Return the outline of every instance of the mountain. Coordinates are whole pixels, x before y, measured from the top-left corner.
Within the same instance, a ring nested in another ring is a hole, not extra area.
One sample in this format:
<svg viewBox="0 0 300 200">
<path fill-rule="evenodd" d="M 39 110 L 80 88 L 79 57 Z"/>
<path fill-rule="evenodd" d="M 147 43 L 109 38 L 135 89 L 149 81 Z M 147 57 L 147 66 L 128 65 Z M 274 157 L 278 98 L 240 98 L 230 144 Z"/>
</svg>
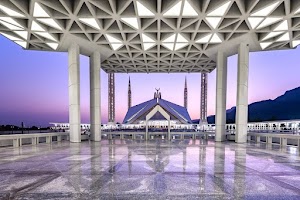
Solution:
<svg viewBox="0 0 300 200">
<path fill-rule="evenodd" d="M 251 122 L 268 121 L 285 120 L 296 119 L 300 119 L 300 87 L 287 91 L 282 95 L 273 100 L 269 99 L 270 100 L 265 100 L 253 103 L 248 106 L 248 121 Z M 226 111 L 227 123 L 234 123 L 235 121 L 236 107 L 232 107 Z M 215 116 L 208 116 L 208 123 L 214 123 L 215 119 Z M 192 120 L 197 123 L 198 120 Z"/>
</svg>

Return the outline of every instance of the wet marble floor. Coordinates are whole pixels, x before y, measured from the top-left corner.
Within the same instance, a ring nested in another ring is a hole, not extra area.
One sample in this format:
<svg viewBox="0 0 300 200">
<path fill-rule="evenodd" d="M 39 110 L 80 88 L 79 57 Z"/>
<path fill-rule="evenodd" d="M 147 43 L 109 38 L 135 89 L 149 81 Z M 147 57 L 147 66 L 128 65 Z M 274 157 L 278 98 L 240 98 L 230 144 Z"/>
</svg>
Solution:
<svg viewBox="0 0 300 200">
<path fill-rule="evenodd" d="M 165 199 L 289 199 L 300 199 L 300 157 L 297 148 L 281 149 L 277 146 L 268 146 L 260 144 L 215 143 L 211 141 L 202 140 L 150 141 L 114 140 L 112 141 L 104 140 L 100 143 L 86 142 L 76 144 L 67 142 L 47 144 L 40 144 L 36 146 L 23 146 L 19 148 L 0 148 L 0 199 Z"/>
</svg>

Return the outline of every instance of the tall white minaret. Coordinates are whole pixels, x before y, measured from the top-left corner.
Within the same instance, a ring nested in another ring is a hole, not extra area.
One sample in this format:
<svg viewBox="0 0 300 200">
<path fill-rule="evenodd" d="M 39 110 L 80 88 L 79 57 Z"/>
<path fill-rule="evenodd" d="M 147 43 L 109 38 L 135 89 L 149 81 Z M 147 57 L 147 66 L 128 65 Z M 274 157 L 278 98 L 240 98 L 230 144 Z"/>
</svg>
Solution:
<svg viewBox="0 0 300 200">
<path fill-rule="evenodd" d="M 184 95 L 184 106 L 187 110 L 188 102 L 188 93 L 187 84 L 187 80 L 185 76 L 185 80 Z"/>
<path fill-rule="evenodd" d="M 132 107 L 132 100 L 131 89 L 131 85 L 130 78 L 129 76 L 128 90 L 128 109 Z"/>
<path fill-rule="evenodd" d="M 113 73 L 108 73 L 108 123 L 111 124 L 115 124 L 115 74 Z"/>
<path fill-rule="evenodd" d="M 201 93 L 200 110 L 200 123 L 204 124 L 207 123 L 207 83 L 208 79 L 207 77 L 207 73 L 201 73 Z"/>
</svg>

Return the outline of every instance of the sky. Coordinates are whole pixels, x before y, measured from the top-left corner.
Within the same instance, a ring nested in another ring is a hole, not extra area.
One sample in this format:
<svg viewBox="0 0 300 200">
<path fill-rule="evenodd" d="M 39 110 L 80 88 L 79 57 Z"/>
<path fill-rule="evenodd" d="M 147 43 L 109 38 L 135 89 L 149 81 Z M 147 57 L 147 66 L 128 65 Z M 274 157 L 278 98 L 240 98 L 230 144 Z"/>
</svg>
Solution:
<svg viewBox="0 0 300 200">
<path fill-rule="evenodd" d="M 24 50 L 19 46 L 0 35 L 0 125 L 7 124 L 20 125 L 22 121 L 28 126 L 48 126 L 50 122 L 68 122 L 68 53 L 54 52 L 30 51 Z M 145 101 L 152 99 L 156 88 L 160 88 L 163 98 L 179 105 L 183 105 L 184 78 L 187 77 L 188 87 L 188 110 L 192 119 L 199 119 L 200 111 L 200 73 L 156 74 L 137 74 L 115 74 L 116 106 L 116 122 L 122 122 L 127 110 L 127 100 L 128 80 L 130 75 L 132 90 L 132 104 L 136 105 Z M 249 74 L 249 103 L 269 99 L 273 99 L 281 95 L 286 91 L 300 86 L 300 48 L 293 50 L 288 50 L 261 52 L 250 53 Z M 80 59 L 81 117 L 82 123 L 89 123 L 89 58 L 81 55 Z M 236 102 L 237 74 L 237 56 L 230 56 L 228 60 L 227 103 L 227 108 L 234 107 Z M 101 111 L 102 123 L 106 123 L 108 116 L 108 89 L 107 74 L 101 70 Z M 215 111 L 216 77 L 216 69 L 208 75 L 208 115 L 213 115 Z"/>
</svg>

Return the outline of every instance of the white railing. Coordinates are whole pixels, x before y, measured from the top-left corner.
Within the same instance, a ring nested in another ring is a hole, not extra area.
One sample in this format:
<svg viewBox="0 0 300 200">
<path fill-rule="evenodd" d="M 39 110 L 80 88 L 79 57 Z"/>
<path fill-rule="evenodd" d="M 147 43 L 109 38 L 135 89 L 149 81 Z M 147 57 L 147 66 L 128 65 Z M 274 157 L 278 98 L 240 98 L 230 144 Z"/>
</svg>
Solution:
<svg viewBox="0 0 300 200">
<path fill-rule="evenodd" d="M 247 126 L 248 128 L 248 132 L 281 132 L 296 133 L 300 133 L 300 120 L 298 119 L 296 120 L 289 120 L 275 121 L 255 122 L 249 122 Z M 198 125 L 197 129 L 201 130 L 206 131 L 215 131 L 215 124 L 205 124 L 203 125 Z M 236 124 L 226 124 L 225 127 L 228 132 L 234 132 L 236 129 Z"/>
<path fill-rule="evenodd" d="M 300 151 L 300 135 L 287 134 L 283 134 L 265 133 L 255 133 L 249 132 L 248 135 L 248 141 L 254 141 L 258 143 L 263 142 L 267 143 L 268 144 L 278 144 L 283 147 L 285 147 L 288 145 L 297 146 L 299 151 Z"/>
<path fill-rule="evenodd" d="M 247 126 L 248 126 L 248 131 L 252 131 L 257 132 L 255 131 L 266 132 L 290 132 L 299 133 L 300 131 L 300 119 L 295 119 L 297 120 L 288 120 L 276 121 L 254 122 L 249 122 Z M 52 125 L 51 129 L 56 131 L 63 130 L 68 130 L 69 128 L 69 124 L 67 123 L 49 123 Z M 203 124 L 199 125 L 195 125 L 193 126 L 197 126 L 196 130 L 203 131 L 215 131 L 215 124 Z M 117 130 L 115 129 L 121 130 L 125 127 L 128 127 L 121 124 L 111 125 L 103 124 L 101 129 L 104 130 Z M 227 131 L 231 132 L 236 130 L 236 124 L 226 124 L 225 126 Z M 90 128 L 90 124 L 81 124 L 81 127 L 82 131 L 89 130 Z M 133 132 L 135 129 L 143 128 L 145 128 L 138 125 L 134 125 L 135 128 L 132 128 Z"/>
<path fill-rule="evenodd" d="M 248 131 L 251 132 L 258 132 L 256 131 L 263 132 L 288 132 L 299 133 L 300 129 L 300 120 L 298 119 L 296 120 L 287 120 L 275 121 L 255 122 L 249 122 L 247 126 L 248 126 Z M 226 130 L 227 130 L 231 131 L 236 129 L 236 125 L 234 124 L 226 124 Z"/>
<path fill-rule="evenodd" d="M 56 141 L 59 142 L 63 140 L 69 140 L 69 133 L 65 132 L 56 132 L 52 133 L 44 133 L 24 134 L 20 134 L 0 135 L 0 146 L 12 146 L 17 147 L 21 146 L 25 144 L 30 144 L 35 145 L 41 142 L 52 143 L 54 137 L 56 137 Z M 300 135 L 296 134 L 285 134 L 257 132 L 248 132 L 248 140 L 258 142 L 256 143 L 264 142 L 268 144 L 277 144 L 283 147 L 290 145 L 297 146 L 300 152 Z M 160 135 L 162 139 L 185 139 L 186 137 L 194 139 L 201 138 L 206 139 L 210 136 L 215 135 L 214 131 L 201 131 L 199 132 L 171 132 L 170 138 L 167 138 L 168 136 L 167 132 L 149 132 L 149 138 L 150 140 L 155 138 L 155 136 Z M 145 139 L 145 132 L 130 132 L 114 131 L 112 132 L 102 132 L 102 136 L 103 138 L 107 137 L 109 139 L 117 138 L 122 139 L 128 138 L 133 139 Z M 227 131 L 226 135 L 227 139 L 230 139 L 232 133 Z"/>
<path fill-rule="evenodd" d="M 24 134 L 16 134 L 4 135 L 0 135 L 0 146 L 9 146 L 13 145 L 14 147 L 18 147 L 23 145 L 24 144 L 30 144 L 35 145 L 40 143 L 41 142 L 52 143 L 54 137 L 58 138 L 55 140 L 59 142 L 63 140 L 69 140 L 69 133 L 63 132 L 55 132 L 53 133 L 44 133 Z"/>
<path fill-rule="evenodd" d="M 187 139 L 185 138 L 194 139 L 198 139 L 202 138 L 204 139 L 208 139 L 209 136 L 214 136 L 215 133 L 210 131 L 201 131 L 199 132 L 171 132 L 170 134 L 170 138 L 168 138 L 168 132 L 148 132 L 148 137 L 150 140 L 156 138 L 156 136 L 160 135 L 161 139 L 170 139 L 168 140 L 175 139 Z M 114 131 L 112 132 L 102 132 L 102 137 L 106 138 L 110 140 L 114 138 L 122 139 L 129 138 L 134 140 L 135 139 L 145 139 L 146 133 L 144 132 L 132 132 L 118 131 Z M 230 133 L 226 133 L 226 136 L 229 137 L 230 135 Z"/>
</svg>

